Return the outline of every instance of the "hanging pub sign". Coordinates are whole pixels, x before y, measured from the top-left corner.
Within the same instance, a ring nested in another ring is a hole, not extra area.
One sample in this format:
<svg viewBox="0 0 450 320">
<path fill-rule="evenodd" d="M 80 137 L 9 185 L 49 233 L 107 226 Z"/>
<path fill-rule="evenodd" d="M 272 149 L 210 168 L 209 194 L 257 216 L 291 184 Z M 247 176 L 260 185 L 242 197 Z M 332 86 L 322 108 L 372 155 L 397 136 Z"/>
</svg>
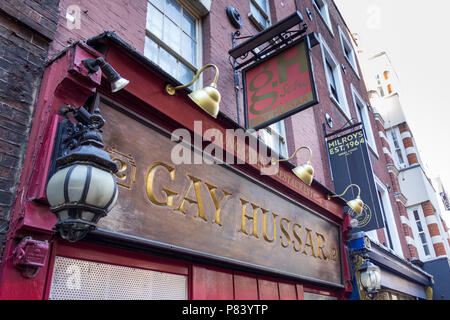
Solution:
<svg viewBox="0 0 450 320">
<path fill-rule="evenodd" d="M 355 184 L 359 186 L 361 190 L 360 198 L 364 203 L 362 214 L 358 214 L 347 207 L 349 214 L 358 220 L 358 226 L 354 229 L 358 231 L 368 231 L 378 229 L 384 227 L 383 218 L 373 174 L 368 151 L 367 144 L 363 129 L 361 129 L 328 141 L 327 146 L 335 189 L 336 194 L 340 194 L 351 184 Z M 356 198 L 356 189 L 351 189 L 345 196 L 347 200 Z"/>
<path fill-rule="evenodd" d="M 243 70 L 244 102 L 245 122 L 247 130 L 251 128 L 256 130 L 267 126 L 308 108 L 318 103 L 318 101 L 310 57 L 309 37 L 303 37 L 303 38 L 287 46 L 280 50 L 275 54 L 263 59 L 247 68 Z"/>
</svg>

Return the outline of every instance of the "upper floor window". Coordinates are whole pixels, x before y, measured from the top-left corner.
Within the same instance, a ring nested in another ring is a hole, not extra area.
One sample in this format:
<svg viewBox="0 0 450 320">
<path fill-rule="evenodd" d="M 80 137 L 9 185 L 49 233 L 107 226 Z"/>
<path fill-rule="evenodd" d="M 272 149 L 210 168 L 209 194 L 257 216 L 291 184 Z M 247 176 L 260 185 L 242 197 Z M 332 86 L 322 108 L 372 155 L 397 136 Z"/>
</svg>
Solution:
<svg viewBox="0 0 450 320">
<path fill-rule="evenodd" d="M 402 143 L 400 139 L 399 140 L 399 135 L 398 128 L 394 128 L 390 130 L 389 134 L 391 142 L 391 147 L 393 147 L 393 151 L 395 154 L 394 161 L 397 166 L 401 168 L 407 167 L 407 163 L 405 162 L 406 156 L 404 152 L 403 148 L 401 144 Z"/>
<path fill-rule="evenodd" d="M 288 158 L 287 151 L 287 147 L 286 134 L 285 129 L 284 120 L 278 122 L 273 124 L 262 130 L 260 130 L 260 136 L 265 144 L 278 154 L 279 158 Z"/>
<path fill-rule="evenodd" d="M 403 257 L 402 247 L 397 229 L 397 226 L 391 204 L 389 193 L 384 183 L 375 175 L 374 176 L 375 184 L 381 211 L 383 220 L 385 225 L 384 230 L 386 241 L 385 246 L 390 248 L 395 251 L 396 254 Z"/>
<path fill-rule="evenodd" d="M 329 14 L 328 5 L 326 0 L 313 0 L 313 5 L 320 14 L 326 25 L 332 34 L 333 34 L 333 32 L 330 18 Z"/>
<path fill-rule="evenodd" d="M 320 43 L 322 51 L 322 54 L 326 76 L 327 83 L 330 95 L 331 100 L 341 109 L 348 119 L 350 119 L 350 114 L 348 106 L 342 77 L 340 69 L 340 66 L 337 61 L 334 57 L 331 51 L 323 39 L 323 38 L 320 34 Z"/>
<path fill-rule="evenodd" d="M 329 86 L 330 92 L 334 98 L 338 101 L 339 101 L 339 97 L 338 95 L 336 81 L 334 73 L 334 68 L 330 62 L 330 61 L 326 59 L 325 63 L 326 65 L 326 71 L 329 82 Z"/>
<path fill-rule="evenodd" d="M 422 260 L 432 258 L 432 253 L 430 247 L 431 239 L 427 230 L 426 220 L 425 219 L 421 208 L 419 207 L 414 207 L 408 210 L 409 218 L 410 223 L 411 221 L 411 226 L 416 244 L 416 248 L 418 249 L 419 257 Z"/>
<path fill-rule="evenodd" d="M 200 22 L 187 9 L 178 2 L 174 0 L 149 0 L 147 5 L 146 34 L 144 55 L 157 64 L 164 70 L 182 83 L 187 83 L 191 81 L 200 64 L 199 57 Z"/>
<path fill-rule="evenodd" d="M 370 119 L 370 116 L 367 105 L 355 89 L 352 83 L 351 85 L 352 95 L 355 108 L 357 115 L 358 121 L 362 122 L 363 124 L 368 144 L 375 154 L 378 155 L 376 144 Z"/>
<path fill-rule="evenodd" d="M 268 0 L 250 0 L 250 10 L 249 17 L 252 22 L 261 30 L 265 29 L 266 28 L 270 25 L 270 10 Z"/>
<path fill-rule="evenodd" d="M 357 66 L 355 53 L 353 47 L 349 41 L 347 39 L 339 25 L 338 27 L 339 33 L 343 51 L 345 57 L 348 62 L 359 78 L 358 66 L 357 68 Z"/>
</svg>

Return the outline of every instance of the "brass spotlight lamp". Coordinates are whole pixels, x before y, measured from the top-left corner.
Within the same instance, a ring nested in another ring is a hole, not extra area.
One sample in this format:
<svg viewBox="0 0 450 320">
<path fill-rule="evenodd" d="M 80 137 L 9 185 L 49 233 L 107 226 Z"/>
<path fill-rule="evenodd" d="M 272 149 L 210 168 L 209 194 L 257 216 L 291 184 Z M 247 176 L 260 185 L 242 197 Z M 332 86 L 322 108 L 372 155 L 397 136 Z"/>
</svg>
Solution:
<svg viewBox="0 0 450 320">
<path fill-rule="evenodd" d="M 278 162 L 288 161 L 292 159 L 300 149 L 305 149 L 309 150 L 309 158 L 307 162 L 292 169 L 293 173 L 299 178 L 306 184 L 310 186 L 312 184 L 314 172 L 314 168 L 312 167 L 311 162 L 312 152 L 310 148 L 305 146 L 304 146 L 297 148 L 290 158 L 281 160 L 277 160 L 273 158 L 272 158 L 271 162 L 273 166 L 274 165 Z"/>
<path fill-rule="evenodd" d="M 207 64 L 200 69 L 195 75 L 191 82 L 187 84 L 175 87 L 171 84 L 167 84 L 165 88 L 167 93 L 170 95 L 174 95 L 177 90 L 189 87 L 191 85 L 195 82 L 203 71 L 208 68 L 211 67 L 215 68 L 216 72 L 213 82 L 210 85 L 198 90 L 194 91 L 188 95 L 198 106 L 213 117 L 216 119 L 219 111 L 219 105 L 221 98 L 220 92 L 217 89 L 217 82 L 219 75 L 219 70 L 217 66 L 213 64 Z"/>
<path fill-rule="evenodd" d="M 353 186 L 357 188 L 358 190 L 358 194 L 356 198 L 352 200 L 346 202 L 349 207 L 359 215 L 363 212 L 362 211 L 364 204 L 362 200 L 360 198 L 360 188 L 358 185 L 354 184 L 350 184 L 345 190 L 342 194 L 338 195 L 328 195 L 327 197 L 329 201 L 331 198 L 343 196 L 349 189 L 349 188 Z"/>
</svg>

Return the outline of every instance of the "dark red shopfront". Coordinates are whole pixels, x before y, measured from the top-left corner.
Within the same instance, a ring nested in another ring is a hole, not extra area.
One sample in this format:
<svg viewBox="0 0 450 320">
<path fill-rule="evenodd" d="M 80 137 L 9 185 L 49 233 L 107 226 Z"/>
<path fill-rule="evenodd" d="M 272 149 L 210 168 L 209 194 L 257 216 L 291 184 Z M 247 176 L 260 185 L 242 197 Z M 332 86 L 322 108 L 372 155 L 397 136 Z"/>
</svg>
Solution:
<svg viewBox="0 0 450 320">
<path fill-rule="evenodd" d="M 150 299 L 307 299 L 333 297 L 344 300 L 351 289 L 347 260 L 343 240 L 347 225 L 343 212 L 343 204 L 338 200 L 326 200 L 327 190 L 315 181 L 310 187 L 299 181 L 287 166 L 281 166 L 278 174 L 272 176 L 260 175 L 260 164 L 249 163 L 225 166 L 221 165 L 174 166 L 170 162 L 170 132 L 180 128 L 194 132 L 194 122 L 202 121 L 202 132 L 213 128 L 225 134 L 227 129 L 237 129 L 236 125 L 221 114 L 215 120 L 193 104 L 183 91 L 171 97 L 164 93 L 165 84 L 174 80 L 112 33 L 106 33 L 91 41 L 77 43 L 62 53 L 48 66 L 42 83 L 19 189 L 11 219 L 12 223 L 0 276 L 0 298 L 5 299 L 87 299 L 141 298 Z M 99 224 L 99 228 L 82 241 L 71 243 L 54 236 L 52 229 L 56 221 L 45 200 L 45 190 L 59 116 L 58 108 L 63 105 L 81 106 L 95 92 L 102 96 L 100 109 L 107 122 L 104 131 L 106 150 L 124 167 L 118 176 L 119 205 Z M 25 278 L 13 264 L 15 249 L 23 237 L 50 242 L 44 265 L 34 278 Z M 103 56 L 130 83 L 124 90 L 111 94 L 109 84 L 99 71 L 90 76 L 82 63 L 85 58 Z M 90 285 L 100 291 L 90 290 L 91 296 L 84 293 Z M 236 213 L 231 219 L 227 212 Z"/>
</svg>

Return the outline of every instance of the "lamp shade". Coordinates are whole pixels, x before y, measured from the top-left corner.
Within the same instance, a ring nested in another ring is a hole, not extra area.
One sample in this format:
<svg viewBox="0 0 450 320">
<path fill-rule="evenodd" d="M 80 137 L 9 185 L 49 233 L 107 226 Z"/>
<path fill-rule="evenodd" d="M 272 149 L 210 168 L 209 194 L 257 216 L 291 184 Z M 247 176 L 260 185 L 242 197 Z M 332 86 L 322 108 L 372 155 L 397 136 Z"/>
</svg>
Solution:
<svg viewBox="0 0 450 320">
<path fill-rule="evenodd" d="M 193 91 L 189 96 L 197 105 L 213 117 L 216 118 L 218 114 L 219 110 L 219 105 L 221 98 L 220 92 L 217 89 L 217 82 L 219 75 L 219 70 L 217 66 L 213 64 L 207 64 L 200 69 L 193 77 L 192 81 L 187 84 L 175 87 L 171 84 L 167 84 L 165 88 L 167 94 L 174 95 L 177 90 L 181 89 L 186 88 L 193 84 L 204 70 L 211 67 L 215 69 L 216 73 L 213 82 L 208 86 L 202 89 Z"/>
<path fill-rule="evenodd" d="M 360 282 L 363 288 L 366 292 L 371 293 L 375 292 L 381 288 L 381 275 L 380 268 L 369 261 L 365 261 L 359 269 L 360 273 Z"/>
<path fill-rule="evenodd" d="M 314 172 L 314 169 L 309 161 L 307 163 L 296 167 L 292 170 L 297 177 L 301 179 L 304 183 L 310 186 L 312 184 Z"/>
<path fill-rule="evenodd" d="M 220 108 L 219 105 L 221 98 L 220 92 L 217 90 L 216 86 L 213 82 L 211 85 L 201 89 L 196 90 L 189 94 L 189 97 L 201 108 L 213 117 L 216 118 Z"/>
<path fill-rule="evenodd" d="M 358 197 L 357 198 L 349 201 L 347 203 L 348 206 L 359 215 L 363 212 L 362 211 L 364 204 L 362 200 Z"/>
<path fill-rule="evenodd" d="M 127 85 L 129 84 L 129 80 L 121 77 L 116 80 L 111 82 L 111 91 L 114 93 L 122 89 Z"/>
<path fill-rule="evenodd" d="M 109 172 L 88 164 L 75 164 L 61 169 L 52 176 L 47 185 L 46 192 L 51 211 L 57 216 L 58 222 L 55 227 L 60 232 L 62 237 L 70 241 L 77 241 L 86 235 L 86 233 L 93 229 L 100 218 L 106 215 L 113 207 L 117 199 L 118 195 L 117 185 L 113 175 Z M 71 226 L 69 229 L 69 222 Z"/>
</svg>

